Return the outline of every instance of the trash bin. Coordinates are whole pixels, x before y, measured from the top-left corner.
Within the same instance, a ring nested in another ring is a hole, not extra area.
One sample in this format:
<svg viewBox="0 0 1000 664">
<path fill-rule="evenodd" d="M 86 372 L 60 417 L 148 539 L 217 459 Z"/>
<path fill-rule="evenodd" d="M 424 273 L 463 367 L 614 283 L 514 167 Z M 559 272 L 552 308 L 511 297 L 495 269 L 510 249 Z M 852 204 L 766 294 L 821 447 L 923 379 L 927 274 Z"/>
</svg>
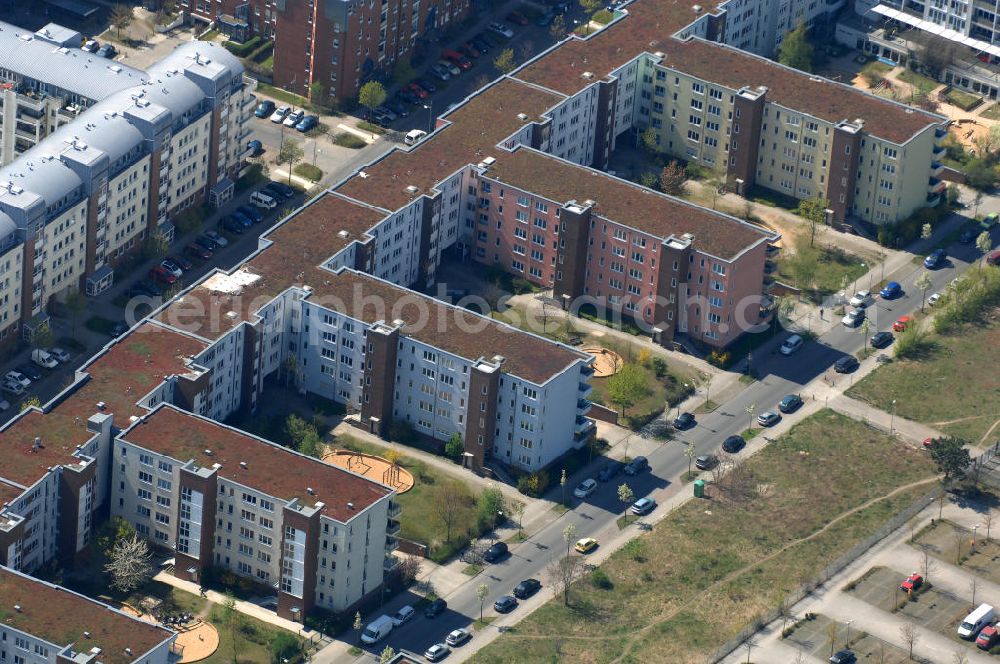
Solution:
<svg viewBox="0 0 1000 664">
<path fill-rule="evenodd" d="M 705 488 L 705 484 L 704 480 L 699 479 L 694 481 L 694 496 L 700 498 L 704 497 Z"/>
</svg>

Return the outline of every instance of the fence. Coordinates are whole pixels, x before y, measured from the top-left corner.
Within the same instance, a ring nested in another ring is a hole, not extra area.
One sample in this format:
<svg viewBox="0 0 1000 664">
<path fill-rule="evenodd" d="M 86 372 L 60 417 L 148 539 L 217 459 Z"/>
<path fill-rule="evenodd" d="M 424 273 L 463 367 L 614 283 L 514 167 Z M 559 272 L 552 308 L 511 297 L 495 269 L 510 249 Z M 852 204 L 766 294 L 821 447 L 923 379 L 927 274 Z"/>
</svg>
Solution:
<svg viewBox="0 0 1000 664">
<path fill-rule="evenodd" d="M 618 412 L 596 403 L 592 403 L 589 416 L 593 419 L 617 425 L 619 416 Z"/>
<path fill-rule="evenodd" d="M 787 609 L 811 594 L 814 590 L 842 571 L 876 544 L 901 527 L 929 505 L 939 496 L 943 489 L 939 485 L 919 498 L 873 533 L 861 541 L 819 573 L 815 579 L 802 585 L 785 598 L 784 605 Z M 745 643 L 764 627 L 782 616 L 782 607 L 777 607 L 755 618 L 752 623 L 718 649 L 707 661 L 713 663 L 720 661 Z"/>
</svg>

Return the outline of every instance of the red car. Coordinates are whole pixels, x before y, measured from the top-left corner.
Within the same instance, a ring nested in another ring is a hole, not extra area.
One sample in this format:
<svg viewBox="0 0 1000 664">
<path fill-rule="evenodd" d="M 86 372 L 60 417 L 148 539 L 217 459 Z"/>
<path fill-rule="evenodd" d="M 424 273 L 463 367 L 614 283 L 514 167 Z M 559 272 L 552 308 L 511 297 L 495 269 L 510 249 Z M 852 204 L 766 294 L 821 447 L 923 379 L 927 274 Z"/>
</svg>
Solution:
<svg viewBox="0 0 1000 664">
<path fill-rule="evenodd" d="M 902 582 L 900 586 L 900 590 L 905 592 L 912 593 L 921 587 L 923 582 L 923 577 L 916 573 L 913 573 Z"/>
<path fill-rule="evenodd" d="M 459 47 L 459 51 L 465 55 L 471 58 L 476 58 L 480 57 L 481 53 L 478 49 L 476 49 L 471 43 L 467 42 Z"/>
<path fill-rule="evenodd" d="M 935 439 L 930 437 L 925 439 L 922 442 L 922 446 L 926 449 L 930 449 L 935 443 Z"/>
<path fill-rule="evenodd" d="M 509 21 L 518 25 L 523 26 L 528 26 L 528 20 L 524 15 L 517 11 L 511 11 L 505 18 Z"/>
<path fill-rule="evenodd" d="M 211 259 L 213 252 L 199 244 L 192 242 L 187 244 L 184 251 L 187 255 L 203 260 Z"/>
<path fill-rule="evenodd" d="M 902 332 L 906 330 L 906 329 L 912 321 L 912 318 L 909 316 L 902 316 L 894 322 L 892 326 L 892 330 L 896 332 Z"/>
<path fill-rule="evenodd" d="M 152 268 L 149 272 L 149 277 L 155 281 L 168 285 L 176 284 L 177 278 L 174 274 L 163 267 L 158 265 L 158 266 Z"/>
<path fill-rule="evenodd" d="M 165 259 L 171 262 L 175 265 L 179 267 L 182 271 L 186 272 L 192 269 L 193 265 L 188 261 L 182 257 L 177 255 L 168 255 Z"/>
<path fill-rule="evenodd" d="M 975 641 L 977 647 L 984 650 L 988 650 L 997 642 L 998 636 L 998 629 L 996 625 L 986 625 L 979 633 Z"/>
<path fill-rule="evenodd" d="M 420 99 L 424 99 L 428 97 L 428 92 L 414 82 L 412 82 L 407 85 L 405 89 L 409 91 Z"/>
<path fill-rule="evenodd" d="M 471 69 L 472 65 L 471 61 L 462 54 L 446 48 L 442 53 L 443 58 L 463 70 L 467 70 Z"/>
</svg>

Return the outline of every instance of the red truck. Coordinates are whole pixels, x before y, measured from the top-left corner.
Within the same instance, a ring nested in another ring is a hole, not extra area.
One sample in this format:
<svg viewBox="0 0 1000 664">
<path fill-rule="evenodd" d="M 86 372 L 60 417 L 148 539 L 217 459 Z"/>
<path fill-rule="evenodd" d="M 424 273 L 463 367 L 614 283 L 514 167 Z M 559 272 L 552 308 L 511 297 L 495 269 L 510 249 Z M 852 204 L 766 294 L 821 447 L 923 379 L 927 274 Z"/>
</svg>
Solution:
<svg viewBox="0 0 1000 664">
<path fill-rule="evenodd" d="M 467 70 L 471 69 L 472 65 L 471 61 L 467 57 L 456 51 L 447 49 L 442 52 L 442 57 L 463 70 Z"/>
</svg>

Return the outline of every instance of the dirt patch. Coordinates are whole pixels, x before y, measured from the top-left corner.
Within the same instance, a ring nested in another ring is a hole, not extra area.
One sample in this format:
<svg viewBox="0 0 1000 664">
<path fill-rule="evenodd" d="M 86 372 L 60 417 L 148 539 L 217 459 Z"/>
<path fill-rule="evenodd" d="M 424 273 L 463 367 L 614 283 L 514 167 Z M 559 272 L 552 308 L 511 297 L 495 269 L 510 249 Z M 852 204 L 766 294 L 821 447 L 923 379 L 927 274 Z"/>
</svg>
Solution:
<svg viewBox="0 0 1000 664">
<path fill-rule="evenodd" d="M 615 351 L 599 346 L 585 346 L 579 349 L 595 356 L 594 369 L 595 367 L 595 377 L 607 377 L 615 374 L 620 370 L 623 365 L 622 357 Z"/>
<path fill-rule="evenodd" d="M 182 649 L 182 657 L 177 664 L 186 664 L 202 660 L 214 654 L 219 646 L 219 635 L 217 630 L 212 624 L 199 621 L 193 628 L 185 629 L 178 629 L 176 641 L 177 646 Z"/>
<path fill-rule="evenodd" d="M 949 125 L 949 132 L 968 150 L 975 151 L 977 139 L 981 138 L 989 133 L 989 126 L 974 119 L 958 119 Z"/>
<path fill-rule="evenodd" d="M 414 476 L 407 470 L 398 465 L 394 465 L 382 457 L 357 452 L 349 450 L 332 450 L 323 455 L 323 461 L 340 467 L 395 488 L 398 494 L 405 493 L 414 487 Z"/>
</svg>

